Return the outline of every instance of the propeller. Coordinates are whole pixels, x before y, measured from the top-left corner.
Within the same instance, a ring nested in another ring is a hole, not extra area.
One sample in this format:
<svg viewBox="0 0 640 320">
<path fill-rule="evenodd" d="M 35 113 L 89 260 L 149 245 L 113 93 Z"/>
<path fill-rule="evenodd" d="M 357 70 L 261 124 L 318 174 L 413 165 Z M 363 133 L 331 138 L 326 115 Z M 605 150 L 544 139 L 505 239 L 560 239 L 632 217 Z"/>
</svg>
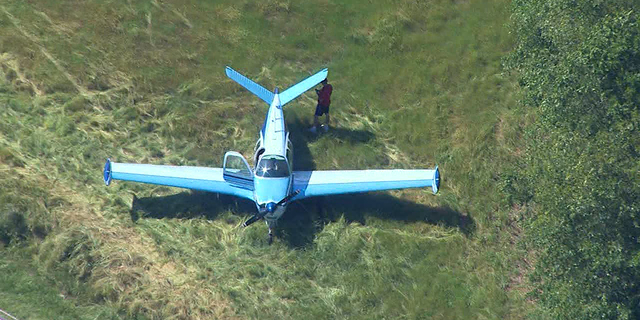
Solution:
<svg viewBox="0 0 640 320">
<path fill-rule="evenodd" d="M 253 216 L 245 222 L 241 226 L 246 227 L 257 221 L 263 219 L 266 215 L 275 211 L 278 206 L 283 206 L 294 197 L 300 193 L 300 190 L 296 190 L 281 200 L 277 203 L 271 202 L 267 203 L 265 207 L 261 209 Z"/>
</svg>

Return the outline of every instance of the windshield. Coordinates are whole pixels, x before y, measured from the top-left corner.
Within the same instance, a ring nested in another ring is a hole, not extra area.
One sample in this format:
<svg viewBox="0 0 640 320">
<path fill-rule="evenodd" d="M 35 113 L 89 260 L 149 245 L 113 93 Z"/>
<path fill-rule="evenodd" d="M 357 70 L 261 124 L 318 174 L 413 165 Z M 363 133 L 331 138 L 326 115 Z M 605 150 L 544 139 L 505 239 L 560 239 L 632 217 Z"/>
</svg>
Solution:
<svg viewBox="0 0 640 320">
<path fill-rule="evenodd" d="M 256 176 L 261 177 L 289 177 L 289 169 L 287 164 L 284 158 L 280 156 L 272 156 L 268 155 L 262 157 L 257 167 Z"/>
</svg>

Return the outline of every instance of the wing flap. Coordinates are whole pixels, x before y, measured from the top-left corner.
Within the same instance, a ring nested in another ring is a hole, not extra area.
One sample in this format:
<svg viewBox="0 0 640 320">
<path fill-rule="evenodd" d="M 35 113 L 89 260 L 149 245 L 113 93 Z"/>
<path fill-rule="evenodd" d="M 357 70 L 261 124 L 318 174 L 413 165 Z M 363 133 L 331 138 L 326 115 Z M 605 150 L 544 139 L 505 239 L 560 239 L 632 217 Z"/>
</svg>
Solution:
<svg viewBox="0 0 640 320">
<path fill-rule="evenodd" d="M 302 171 L 294 172 L 294 190 L 300 190 L 300 194 L 295 198 L 296 200 L 309 197 L 340 194 L 399 189 L 409 188 L 432 187 L 433 192 L 436 193 L 438 189 L 440 180 L 438 167 L 432 170 L 427 169 L 421 170 L 344 170 L 312 171 Z"/>
<path fill-rule="evenodd" d="M 211 168 L 187 166 L 154 165 L 146 164 L 118 163 L 107 160 L 105 166 L 104 175 L 105 183 L 109 184 L 112 179 L 138 182 L 199 190 L 232 195 L 253 200 L 253 191 L 249 189 L 234 186 L 224 181 L 222 168 Z"/>
</svg>

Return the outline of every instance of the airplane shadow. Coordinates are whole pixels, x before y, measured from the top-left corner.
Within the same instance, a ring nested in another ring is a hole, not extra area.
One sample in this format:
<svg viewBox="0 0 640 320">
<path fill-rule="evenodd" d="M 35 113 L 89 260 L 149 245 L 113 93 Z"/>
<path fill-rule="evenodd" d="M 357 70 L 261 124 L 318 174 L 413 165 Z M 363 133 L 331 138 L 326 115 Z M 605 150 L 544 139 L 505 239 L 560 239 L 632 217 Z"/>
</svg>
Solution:
<svg viewBox="0 0 640 320">
<path fill-rule="evenodd" d="M 294 202 L 289 205 L 287 211 L 279 221 L 275 233 L 276 237 L 287 243 L 290 247 L 297 248 L 306 247 L 312 243 L 317 233 L 321 232 L 326 224 L 337 221 L 342 216 L 347 223 L 355 222 L 366 226 L 368 217 L 373 217 L 410 223 L 419 222 L 456 228 L 466 236 L 470 236 L 475 232 L 476 226 L 472 217 L 445 207 L 432 207 L 395 197 L 382 191 L 372 193 L 365 193 L 312 198 Z M 161 219 L 182 219 L 205 218 L 209 220 L 217 219 L 221 212 L 231 211 L 233 214 L 244 218 L 254 214 L 256 209 L 254 203 L 248 200 L 220 194 L 196 191 L 187 191 L 167 196 L 138 198 L 134 196 L 130 213 L 133 221 L 150 218 Z M 230 219 L 228 223 L 235 224 L 238 220 Z"/>
<path fill-rule="evenodd" d="M 395 197 L 383 192 L 353 194 L 313 198 L 292 203 L 283 217 L 279 220 L 276 235 L 293 247 L 305 247 L 314 240 L 316 233 L 320 232 L 327 223 L 334 222 L 343 216 L 347 223 L 359 223 L 366 226 L 368 217 L 374 217 L 405 222 L 407 223 L 420 222 L 437 225 L 441 225 L 451 228 L 456 228 L 466 236 L 471 236 L 475 231 L 476 227 L 475 222 L 470 215 L 466 215 L 446 207 L 432 207 Z"/>
<path fill-rule="evenodd" d="M 227 195 L 200 191 L 185 191 L 174 195 L 155 197 L 156 196 L 139 198 L 134 195 L 132 206 L 130 212 L 132 221 L 136 221 L 141 218 L 172 219 L 190 219 L 203 217 L 209 220 L 213 220 L 217 218 L 221 212 L 230 211 L 235 214 L 244 216 L 256 213 L 256 207 L 252 201 Z M 236 222 L 229 221 L 231 224 Z"/>
<path fill-rule="evenodd" d="M 411 223 L 418 222 L 441 225 L 458 229 L 468 237 L 475 232 L 476 226 L 471 216 L 445 207 L 432 207 L 398 198 L 384 192 L 367 193 L 311 198 L 291 203 L 283 217 L 279 221 L 276 230 L 276 237 L 287 243 L 290 247 L 297 248 L 306 247 L 312 243 L 317 233 L 321 231 L 327 223 L 338 220 L 342 216 L 348 222 L 356 222 L 366 226 L 368 216 Z M 131 218 L 134 222 L 141 218 L 172 219 L 187 219 L 204 217 L 210 220 L 216 219 L 221 212 L 231 211 L 235 215 L 246 217 L 254 214 L 256 209 L 254 203 L 248 200 L 226 195 L 199 191 L 186 191 L 174 195 L 157 197 L 134 198 L 131 210 Z M 294 150 L 294 170 L 310 171 L 317 169 L 307 145 L 321 136 L 308 132 L 309 124 L 293 117 L 294 122 L 287 122 L 287 128 L 290 132 Z M 367 131 L 342 128 L 332 128 L 329 132 L 321 135 L 329 135 L 333 138 L 347 140 L 356 143 L 365 143 L 373 138 L 373 134 Z"/>
<path fill-rule="evenodd" d="M 306 122 L 296 117 L 294 117 L 293 121 L 287 123 L 287 128 L 291 133 L 290 138 L 294 146 L 294 154 L 299 155 L 295 152 L 305 151 L 297 149 L 304 149 L 308 150 L 307 144 L 324 136 L 334 139 L 352 143 L 366 143 L 374 138 L 374 134 L 365 130 L 360 130 L 337 127 L 331 127 L 329 131 L 325 132 L 319 129 L 318 133 L 309 132 L 312 122 Z M 304 164 L 298 164 L 299 157 L 297 157 L 295 161 L 295 165 L 300 165 L 305 168 Z M 303 154 L 303 158 L 310 158 L 310 154 Z M 308 167 L 303 170 L 310 170 Z"/>
</svg>

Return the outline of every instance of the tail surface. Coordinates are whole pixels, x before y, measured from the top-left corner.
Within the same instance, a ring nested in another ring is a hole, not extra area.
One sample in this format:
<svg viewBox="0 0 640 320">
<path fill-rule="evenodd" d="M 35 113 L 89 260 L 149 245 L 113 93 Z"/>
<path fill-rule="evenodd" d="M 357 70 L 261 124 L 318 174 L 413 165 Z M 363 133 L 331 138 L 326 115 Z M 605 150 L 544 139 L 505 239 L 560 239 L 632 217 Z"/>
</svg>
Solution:
<svg viewBox="0 0 640 320">
<path fill-rule="evenodd" d="M 282 106 L 291 101 L 303 93 L 312 88 L 327 78 L 328 73 L 328 69 L 326 68 L 315 74 L 309 77 L 279 94 L 280 102 Z"/>
<path fill-rule="evenodd" d="M 268 104 L 271 105 L 275 94 L 271 92 L 260 85 L 254 82 L 231 68 L 227 66 L 226 69 L 226 75 L 231 79 L 235 81 L 242 86 L 264 101 Z"/>
<path fill-rule="evenodd" d="M 328 73 L 328 69 L 326 68 L 319 72 L 292 86 L 278 95 L 280 100 L 280 107 L 291 101 L 303 93 L 312 88 L 327 78 Z M 270 105 L 273 102 L 275 94 L 241 74 L 227 66 L 226 69 L 226 75 L 231 79 L 235 81 L 239 84 Z"/>
</svg>

